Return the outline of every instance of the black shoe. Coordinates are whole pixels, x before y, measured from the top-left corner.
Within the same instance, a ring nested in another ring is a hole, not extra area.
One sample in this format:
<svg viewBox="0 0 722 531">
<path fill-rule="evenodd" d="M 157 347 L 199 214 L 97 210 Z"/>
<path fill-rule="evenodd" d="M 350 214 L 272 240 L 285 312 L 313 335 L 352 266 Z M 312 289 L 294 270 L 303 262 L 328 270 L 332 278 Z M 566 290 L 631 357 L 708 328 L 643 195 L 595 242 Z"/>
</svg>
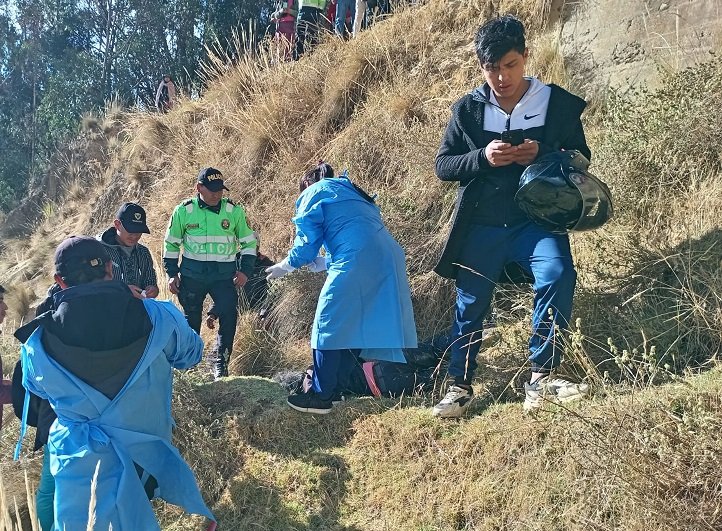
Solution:
<svg viewBox="0 0 722 531">
<path fill-rule="evenodd" d="M 315 393 L 306 393 L 288 396 L 287 402 L 290 407 L 300 412 L 316 414 L 326 414 L 330 412 L 333 406 L 332 400 L 325 400 L 319 399 Z"/>
</svg>

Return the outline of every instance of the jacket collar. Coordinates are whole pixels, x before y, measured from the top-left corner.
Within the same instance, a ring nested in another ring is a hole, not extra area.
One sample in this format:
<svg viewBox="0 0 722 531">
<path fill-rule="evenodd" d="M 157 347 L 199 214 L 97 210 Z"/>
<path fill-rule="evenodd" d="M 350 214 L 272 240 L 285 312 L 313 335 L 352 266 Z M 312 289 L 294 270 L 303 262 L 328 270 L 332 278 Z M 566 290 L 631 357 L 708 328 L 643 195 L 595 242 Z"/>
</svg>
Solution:
<svg viewBox="0 0 722 531">
<path fill-rule="evenodd" d="M 116 280 L 103 280 L 69 287 L 59 291 L 53 296 L 54 306 L 56 309 L 62 302 L 70 302 L 76 299 L 90 295 L 97 296 L 119 294 L 129 294 L 129 289 L 123 282 Z"/>
<path fill-rule="evenodd" d="M 217 214 L 220 212 L 223 201 L 223 199 L 221 199 L 217 205 L 213 206 L 211 206 L 204 202 L 199 194 L 198 193 L 197 198 L 198 204 L 201 209 L 207 209 Z"/>
<path fill-rule="evenodd" d="M 53 294 L 53 302 L 52 309 L 45 312 L 39 315 L 15 331 L 14 335 L 21 343 L 25 343 L 30 336 L 39 326 L 45 322 L 53 320 L 53 315 L 57 310 L 60 304 L 64 302 L 71 303 L 77 299 L 91 295 L 116 295 L 121 294 L 130 296 L 130 292 L 127 286 L 123 282 L 115 280 L 99 281 L 66 288 L 58 291 Z"/>
</svg>

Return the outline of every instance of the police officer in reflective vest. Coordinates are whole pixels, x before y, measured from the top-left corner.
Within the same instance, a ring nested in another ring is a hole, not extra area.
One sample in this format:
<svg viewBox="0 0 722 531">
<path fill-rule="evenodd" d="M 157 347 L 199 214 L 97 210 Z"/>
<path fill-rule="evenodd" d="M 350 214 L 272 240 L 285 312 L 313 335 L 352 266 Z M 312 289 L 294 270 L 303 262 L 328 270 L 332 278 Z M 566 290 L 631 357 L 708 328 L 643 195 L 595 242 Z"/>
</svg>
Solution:
<svg viewBox="0 0 722 531">
<path fill-rule="evenodd" d="M 199 172 L 196 186 L 197 196 L 184 201 L 174 209 L 166 234 L 163 260 L 165 270 L 169 278 L 168 286 L 172 293 L 177 294 L 189 325 L 199 333 L 201 327 L 203 304 L 206 296 L 210 295 L 214 303 L 214 313 L 219 319 L 218 337 L 214 349 L 213 372 L 215 378 L 228 375 L 227 364 L 231 353 L 238 315 L 238 303 L 237 288 L 243 286 L 252 274 L 256 259 L 256 240 L 252 230 L 248 226 L 244 209 L 223 196 L 225 188 L 221 171 L 208 167 Z M 179 264 L 182 246 L 183 257 Z"/>
</svg>

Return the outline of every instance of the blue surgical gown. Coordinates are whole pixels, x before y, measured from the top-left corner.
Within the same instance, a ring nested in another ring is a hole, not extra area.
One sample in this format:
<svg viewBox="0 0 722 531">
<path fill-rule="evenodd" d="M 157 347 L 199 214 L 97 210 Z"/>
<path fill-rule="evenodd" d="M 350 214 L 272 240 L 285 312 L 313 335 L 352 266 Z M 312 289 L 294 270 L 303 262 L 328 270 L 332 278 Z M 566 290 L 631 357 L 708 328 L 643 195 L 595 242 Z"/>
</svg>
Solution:
<svg viewBox="0 0 722 531">
<path fill-rule="evenodd" d="M 386 229 L 377 206 L 364 198 L 346 177 L 321 180 L 303 191 L 296 203 L 296 213 L 293 219 L 296 229 L 295 243 L 288 256 L 289 265 L 299 268 L 313 261 L 322 246 L 331 257 L 324 286 L 319 297 L 312 330 L 311 347 L 318 350 L 361 349 L 363 358 L 405 362 L 402 348 L 416 348 L 417 338 L 403 250 Z"/>
<path fill-rule="evenodd" d="M 54 531 L 86 529 L 91 492 L 91 480 L 98 465 L 97 485 L 95 491 L 95 529 L 108 529 L 110 525 L 116 531 L 161 530 L 135 467 L 135 462 L 158 481 L 157 496 L 190 512 L 214 518 L 202 499 L 192 472 L 171 442 L 173 422 L 171 415 L 172 368 L 187 368 L 198 363 L 202 357 L 203 342 L 189 326 L 180 311 L 170 302 L 144 300 L 152 325 L 152 330 L 142 357 L 121 391 L 112 400 L 69 372 L 46 354 L 42 342 L 43 327 L 38 327 L 22 348 L 23 384 L 30 392 L 49 400 L 58 417 L 51 427 L 47 448 L 50 455 L 50 469 L 56 483 Z"/>
</svg>

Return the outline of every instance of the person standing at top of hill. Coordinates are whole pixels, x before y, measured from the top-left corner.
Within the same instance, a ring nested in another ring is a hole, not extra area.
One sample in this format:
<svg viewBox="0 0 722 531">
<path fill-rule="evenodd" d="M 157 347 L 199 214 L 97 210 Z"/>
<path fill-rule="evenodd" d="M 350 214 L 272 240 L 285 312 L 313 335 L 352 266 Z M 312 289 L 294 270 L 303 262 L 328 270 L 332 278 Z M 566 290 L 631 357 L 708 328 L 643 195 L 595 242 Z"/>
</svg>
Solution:
<svg viewBox="0 0 722 531">
<path fill-rule="evenodd" d="M 151 234 L 146 222 L 146 212 L 141 206 L 129 202 L 121 205 L 112 226 L 96 237 L 105 245 L 113 263 L 113 278 L 126 283 L 136 298 L 154 298 L 158 296 L 159 292 L 156 275 L 151 254 L 147 247 L 139 243 L 143 234 Z"/>
<path fill-rule="evenodd" d="M 176 88 L 174 82 L 169 74 L 164 74 L 157 89 L 155 100 L 155 106 L 159 112 L 165 113 L 172 109 L 175 103 L 176 93 Z"/>
<path fill-rule="evenodd" d="M 191 512 L 213 519 L 200 494 L 193 473 L 172 444 L 173 421 L 171 411 L 173 368 L 184 369 L 196 365 L 202 357 L 203 341 L 187 325 L 182 315 L 171 302 L 134 298 L 124 283 L 112 279 L 112 264 L 106 248 L 94 238 L 73 236 L 63 241 L 55 251 L 55 280 L 62 289 L 55 297 L 55 309 L 44 313 L 16 331 L 15 337 L 23 343 L 21 350 L 22 384 L 27 391 L 23 401 L 21 440 L 26 431 L 31 395 L 48 400 L 57 418 L 49 428 L 48 442 L 49 468 L 55 480 L 55 511 L 53 529 L 127 529 L 160 530 L 149 499 L 160 497 Z M 94 525 L 89 525 L 89 509 L 94 498 Z M 97 478 L 94 492 L 90 486 L 95 474 Z M 19 457 L 19 442 L 14 457 Z"/>
<path fill-rule="evenodd" d="M 253 273 L 256 257 L 256 240 L 253 232 L 248 226 L 244 209 L 222 195 L 226 189 L 221 171 L 208 166 L 199 172 L 196 187 L 197 196 L 184 201 L 173 211 L 165 237 L 164 267 L 169 279 L 168 285 L 171 292 L 177 295 L 189 324 L 196 332 L 200 332 L 204 300 L 209 293 L 213 301 L 213 311 L 219 322 L 217 338 L 214 348 L 213 373 L 216 379 L 228 375 L 227 364 L 231 355 L 238 317 L 238 296 L 237 289 L 244 286 Z M 182 246 L 183 257 L 179 265 Z"/>
<path fill-rule="evenodd" d="M 290 395 L 287 400 L 290 407 L 301 412 L 320 414 L 329 413 L 340 392 L 346 387 L 358 357 L 406 363 L 402 348 L 417 348 L 417 338 L 403 250 L 386 229 L 374 199 L 350 181 L 346 175 L 335 178 L 333 168 L 324 162 L 302 176 L 294 220 L 296 235 L 292 248 L 282 261 L 266 269 L 269 280 L 282 277 L 300 267 L 307 265 L 312 272 L 329 271 L 319 297 L 311 335 L 311 346 L 313 350 L 313 392 Z M 323 245 L 327 253 L 326 257 L 317 255 Z"/>
<path fill-rule="evenodd" d="M 298 17 L 296 25 L 296 31 L 294 55 L 294 59 L 299 59 L 306 52 L 316 45 L 319 41 L 321 31 L 324 25 L 324 13 L 327 6 L 328 0 L 299 0 L 298 7 L 299 5 Z"/>
<path fill-rule="evenodd" d="M 555 85 L 547 85 L 532 77 L 524 77 L 524 69 L 529 55 L 522 21 L 507 14 L 488 21 L 480 27 L 475 39 L 475 47 L 485 82 L 455 103 L 436 158 L 436 173 L 440 180 L 460 182 L 452 228 L 435 271 L 441 276 L 455 280 L 457 293 L 450 362 L 448 372 L 453 381 L 446 395 L 433 409 L 433 414 L 442 417 L 459 417 L 466 411 L 473 396 L 472 383 L 482 336 L 482 324 L 496 284 L 506 264 L 517 264 L 532 277 L 535 296 L 530 342 L 531 379 L 525 386 L 525 411 L 535 410 L 546 400 L 563 401 L 578 398 L 588 392 L 588 386 L 553 377 L 552 373 L 559 364 L 562 351 L 558 330 L 566 328 L 570 319 L 576 276 L 567 235 L 550 233 L 530 221 L 515 203 L 514 198 L 522 171 L 540 156 L 559 150 L 579 150 L 586 158 L 590 157 L 580 116 L 586 105 L 585 101 Z"/>
<path fill-rule="evenodd" d="M 279 60 L 288 61 L 292 58 L 295 41 L 295 28 L 298 11 L 295 7 L 296 5 L 296 0 L 279 0 L 274 11 L 271 16 L 271 21 L 275 23 L 275 27 L 274 40 L 277 44 L 279 49 Z"/>
<path fill-rule="evenodd" d="M 333 21 L 335 34 L 339 37 L 345 39 L 351 36 L 352 26 L 355 19 L 356 11 L 356 0 L 336 0 L 336 8 Z"/>
</svg>

